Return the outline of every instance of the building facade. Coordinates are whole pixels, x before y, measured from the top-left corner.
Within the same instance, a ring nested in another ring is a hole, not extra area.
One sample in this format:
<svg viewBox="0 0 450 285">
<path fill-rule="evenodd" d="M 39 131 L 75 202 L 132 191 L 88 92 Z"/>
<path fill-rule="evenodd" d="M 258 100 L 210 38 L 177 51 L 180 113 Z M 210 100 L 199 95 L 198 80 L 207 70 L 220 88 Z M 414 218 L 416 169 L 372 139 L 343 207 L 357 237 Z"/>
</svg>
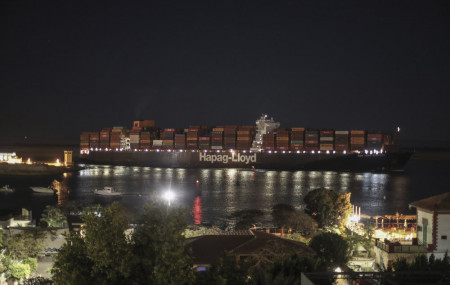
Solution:
<svg viewBox="0 0 450 285">
<path fill-rule="evenodd" d="M 450 192 L 434 196 L 410 203 L 410 206 L 417 208 L 417 232 L 418 244 L 426 248 L 429 255 L 433 253 L 436 258 L 443 258 L 446 252 L 450 251 Z"/>
</svg>

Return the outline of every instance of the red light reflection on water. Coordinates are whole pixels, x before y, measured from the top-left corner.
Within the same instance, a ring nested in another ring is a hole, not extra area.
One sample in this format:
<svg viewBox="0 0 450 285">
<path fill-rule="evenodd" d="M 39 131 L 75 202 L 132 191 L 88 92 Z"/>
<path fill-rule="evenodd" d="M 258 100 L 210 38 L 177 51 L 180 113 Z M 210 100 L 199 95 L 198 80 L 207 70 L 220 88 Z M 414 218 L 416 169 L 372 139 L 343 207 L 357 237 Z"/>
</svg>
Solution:
<svg viewBox="0 0 450 285">
<path fill-rule="evenodd" d="M 202 223 L 202 207 L 201 200 L 200 196 L 197 196 L 194 201 L 193 210 L 193 214 L 194 224 L 198 225 Z"/>
</svg>

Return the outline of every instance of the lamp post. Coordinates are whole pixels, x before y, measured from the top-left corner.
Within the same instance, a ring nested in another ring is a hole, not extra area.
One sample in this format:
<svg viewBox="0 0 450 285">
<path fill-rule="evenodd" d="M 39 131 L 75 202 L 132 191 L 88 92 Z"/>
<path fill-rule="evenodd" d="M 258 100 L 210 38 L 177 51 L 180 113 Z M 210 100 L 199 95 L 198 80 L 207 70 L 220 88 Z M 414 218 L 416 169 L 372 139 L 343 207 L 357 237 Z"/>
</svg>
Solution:
<svg viewBox="0 0 450 285">
<path fill-rule="evenodd" d="M 165 192 L 164 195 L 164 199 L 167 200 L 168 204 L 169 208 L 170 207 L 171 201 L 174 197 L 175 196 L 173 192 L 170 190 L 169 190 Z"/>
</svg>

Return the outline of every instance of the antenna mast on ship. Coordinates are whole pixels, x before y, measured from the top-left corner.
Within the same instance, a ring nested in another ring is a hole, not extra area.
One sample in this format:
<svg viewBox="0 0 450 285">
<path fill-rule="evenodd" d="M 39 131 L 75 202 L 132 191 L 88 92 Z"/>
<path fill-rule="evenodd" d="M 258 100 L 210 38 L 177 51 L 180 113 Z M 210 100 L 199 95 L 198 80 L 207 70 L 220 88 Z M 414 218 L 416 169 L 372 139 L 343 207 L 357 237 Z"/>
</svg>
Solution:
<svg viewBox="0 0 450 285">
<path fill-rule="evenodd" d="M 273 117 L 269 119 L 268 119 L 266 114 L 262 114 L 260 118 L 255 122 L 256 124 L 256 131 L 255 138 L 253 142 L 251 150 L 257 152 L 262 152 L 263 135 L 269 133 L 274 130 L 279 128 L 280 124 L 279 122 L 274 122 Z"/>
</svg>

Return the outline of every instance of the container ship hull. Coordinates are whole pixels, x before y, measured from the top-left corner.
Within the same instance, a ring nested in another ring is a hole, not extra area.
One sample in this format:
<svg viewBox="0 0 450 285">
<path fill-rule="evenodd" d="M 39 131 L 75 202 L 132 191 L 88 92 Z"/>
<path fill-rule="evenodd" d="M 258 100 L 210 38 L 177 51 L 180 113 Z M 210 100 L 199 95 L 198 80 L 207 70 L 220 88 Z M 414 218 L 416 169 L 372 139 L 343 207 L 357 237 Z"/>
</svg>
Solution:
<svg viewBox="0 0 450 285">
<path fill-rule="evenodd" d="M 391 171 L 401 170 L 408 161 L 412 153 L 410 152 L 393 152 L 373 155 L 369 154 L 360 154 L 352 153 L 348 154 L 326 153 L 284 153 L 280 152 L 274 153 L 263 152 L 259 153 L 255 153 L 239 151 L 229 152 L 203 151 L 185 151 L 174 150 L 170 151 L 92 151 L 87 154 L 80 155 L 80 162 L 90 164 L 98 164 L 132 166 L 139 166 L 169 168 L 238 168 L 261 169 L 284 170 L 313 170 L 336 171 L 368 172 Z"/>
</svg>

